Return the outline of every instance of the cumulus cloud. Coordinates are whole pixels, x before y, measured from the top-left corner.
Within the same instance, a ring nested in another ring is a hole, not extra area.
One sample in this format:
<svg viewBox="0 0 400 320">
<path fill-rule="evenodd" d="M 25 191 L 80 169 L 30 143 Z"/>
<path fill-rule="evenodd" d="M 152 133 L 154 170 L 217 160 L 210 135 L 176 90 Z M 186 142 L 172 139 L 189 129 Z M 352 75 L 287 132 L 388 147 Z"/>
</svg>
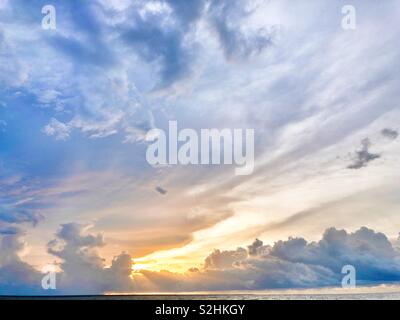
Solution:
<svg viewBox="0 0 400 320">
<path fill-rule="evenodd" d="M 278 241 L 271 247 L 262 245 L 261 241 L 255 241 L 248 249 L 240 248 L 230 251 L 224 251 L 216 250 L 206 258 L 204 268 L 200 270 L 190 270 L 184 275 L 173 274 L 166 272 L 153 273 L 148 271 L 143 274 L 151 280 L 162 285 L 162 290 L 208 290 L 261 289 L 305 287 L 339 286 L 342 278 L 341 270 L 344 265 L 353 265 L 357 271 L 357 279 L 359 283 L 396 281 L 400 280 L 400 254 L 392 245 L 385 235 L 364 227 L 353 233 L 347 233 L 346 231 L 333 228 L 326 230 L 320 242 L 308 242 L 302 238 L 291 238 L 285 241 Z M 256 247 L 258 252 L 253 252 Z"/>
<path fill-rule="evenodd" d="M 259 254 L 261 248 L 264 248 L 262 240 L 256 239 L 252 244 L 247 247 L 249 255 L 253 256 Z"/>
<path fill-rule="evenodd" d="M 93 235 L 88 233 L 89 226 L 73 223 L 62 225 L 56 235 L 56 239 L 52 240 L 48 245 L 48 252 L 61 260 L 60 267 L 61 271 L 57 276 L 58 292 L 63 294 L 80 292 L 85 293 L 97 294 L 110 291 L 124 291 L 133 289 L 130 277 L 132 264 L 132 260 L 129 254 L 124 253 L 114 258 L 110 267 L 105 267 L 104 261 L 98 254 L 97 249 L 105 245 L 102 234 Z"/>
<path fill-rule="evenodd" d="M 308 243 L 302 238 L 289 239 L 288 241 L 281 241 L 275 244 L 271 251 L 271 255 L 295 263 L 303 263 L 309 265 L 318 265 L 327 268 L 335 273 L 339 273 L 342 266 L 348 264 L 352 265 L 357 269 L 358 279 L 365 281 L 391 281 L 400 279 L 400 260 L 399 252 L 394 249 L 391 243 L 385 235 L 364 227 L 353 233 L 348 233 L 344 230 L 337 230 L 333 228 L 326 230 L 321 240 L 317 243 Z"/>
<path fill-rule="evenodd" d="M 40 294 L 41 290 L 41 274 L 30 265 L 21 260 L 19 253 L 25 248 L 25 243 L 22 241 L 23 233 L 19 228 L 13 227 L 8 227 L 4 228 L 0 228 L 0 295 L 13 295 Z"/>
<path fill-rule="evenodd" d="M 393 140 L 397 139 L 398 135 L 399 135 L 398 131 L 394 130 L 395 129 L 386 128 L 381 131 L 381 133 L 382 135 L 387 138 Z"/>
<path fill-rule="evenodd" d="M 371 141 L 367 138 L 366 138 L 361 141 L 361 149 L 356 151 L 354 157 L 354 161 L 350 166 L 349 164 L 348 169 L 360 169 L 367 166 L 371 161 L 375 160 L 380 158 L 382 156 L 380 154 L 372 153 L 369 150 L 371 146 Z"/>
<path fill-rule="evenodd" d="M 234 250 L 215 250 L 206 258 L 202 268 L 190 268 L 186 273 L 175 273 L 167 271 L 155 272 L 142 269 L 139 273 L 132 273 L 132 258 L 128 253 L 122 253 L 114 258 L 110 266 L 106 267 L 104 261 L 98 254 L 97 249 L 105 244 L 102 234 L 89 234 L 89 226 L 74 223 L 61 225 L 54 240 L 49 243 L 48 248 L 49 252 L 60 260 L 59 266 L 60 270 L 57 274 L 57 290 L 42 292 L 42 294 L 100 294 L 105 292 L 184 291 L 219 290 L 257 290 L 279 288 L 304 288 L 328 286 L 339 286 L 342 278 L 341 270 L 344 265 L 353 265 L 356 269 L 358 283 L 381 283 L 400 280 L 400 252 L 392 244 L 384 234 L 363 227 L 352 233 L 332 228 L 326 230 L 321 240 L 317 242 L 308 242 L 302 238 L 290 238 L 284 241 L 278 241 L 272 246 L 263 245 L 261 240 L 256 240 L 245 249 L 240 247 Z M 18 255 L 24 245 L 21 239 L 22 234 L 18 229 L 1 231 L 0 272 L 0 292 L 11 294 L 21 292 L 34 294 L 38 292 L 38 282 L 43 275 L 21 260 Z M 17 281 L 10 281 L 17 276 Z"/>
<path fill-rule="evenodd" d="M 106 267 L 103 260 L 98 254 L 96 249 L 104 245 L 103 237 L 99 234 L 95 235 L 88 233 L 89 226 L 72 223 L 62 225 L 56 234 L 56 238 L 48 244 L 48 252 L 60 260 L 59 267 L 60 271 L 56 273 L 56 290 L 43 290 L 42 285 L 42 280 L 46 273 L 40 272 L 20 258 L 20 253 L 25 249 L 24 233 L 20 228 L 12 227 L 0 228 L 0 294 L 7 295 L 41 295 L 74 294 L 99 294 L 112 291 L 134 291 L 134 283 L 131 278 L 132 259 L 130 255 L 122 253 L 114 258 L 110 266 Z"/>
<path fill-rule="evenodd" d="M 244 248 L 238 248 L 233 251 L 224 251 L 216 250 L 207 257 L 205 261 L 205 269 L 224 269 L 231 268 L 238 262 L 242 261 L 246 259 L 248 254 Z"/>
</svg>

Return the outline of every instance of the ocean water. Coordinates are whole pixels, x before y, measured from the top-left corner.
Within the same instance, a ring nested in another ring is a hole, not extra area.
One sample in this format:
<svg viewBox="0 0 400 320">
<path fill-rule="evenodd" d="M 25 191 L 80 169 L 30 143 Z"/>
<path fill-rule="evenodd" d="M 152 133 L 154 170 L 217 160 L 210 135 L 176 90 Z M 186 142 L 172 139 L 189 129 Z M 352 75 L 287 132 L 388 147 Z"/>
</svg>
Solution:
<svg viewBox="0 0 400 320">
<path fill-rule="evenodd" d="M 190 295 L 186 294 L 148 295 L 113 295 L 91 296 L 58 296 L 36 297 L 0 297 L 0 299 L 27 299 L 40 300 L 44 299 L 55 300 L 210 300 L 208 301 L 217 300 L 400 300 L 400 292 L 387 292 L 383 293 L 371 293 L 339 294 L 196 294 Z"/>
<path fill-rule="evenodd" d="M 97 297 L 96 299 L 140 300 L 400 300 L 400 292 L 395 293 L 385 293 L 341 294 L 249 294 L 207 295 L 164 295 L 128 296 L 117 296 Z"/>
<path fill-rule="evenodd" d="M 370 285 L 358 286 L 354 288 L 331 287 L 308 289 L 292 289 L 253 291 L 188 292 L 184 293 L 176 293 L 172 292 L 166 293 L 114 293 L 110 292 L 104 295 L 86 295 L 64 296 L 11 297 L 0 296 L 0 299 L 57 299 L 66 300 L 70 299 L 89 300 L 400 300 L 400 282 L 375 285 Z"/>
</svg>

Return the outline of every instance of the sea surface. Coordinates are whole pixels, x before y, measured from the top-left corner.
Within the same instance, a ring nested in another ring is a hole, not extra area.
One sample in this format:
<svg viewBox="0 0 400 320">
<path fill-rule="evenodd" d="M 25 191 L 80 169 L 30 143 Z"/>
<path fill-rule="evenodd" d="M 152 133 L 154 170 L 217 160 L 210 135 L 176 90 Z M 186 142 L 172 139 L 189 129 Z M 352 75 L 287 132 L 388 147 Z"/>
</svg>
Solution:
<svg viewBox="0 0 400 320">
<path fill-rule="evenodd" d="M 192 292 L 178 293 L 174 292 L 164 293 L 126 293 L 122 294 L 117 292 L 115 293 L 110 292 L 104 295 L 85 295 L 63 296 L 37 296 L 33 297 L 11 296 L 0 296 L 0 299 L 44 299 L 67 300 L 71 299 L 86 300 L 400 300 L 400 282 L 375 285 L 370 285 L 358 286 L 354 288 L 331 287 L 308 289 L 292 289 L 252 291 L 234 291 Z"/>
<path fill-rule="evenodd" d="M 25 297 L 0 297 L 0 300 L 5 299 L 19 299 L 24 300 L 28 299 L 39 300 L 210 300 L 208 301 L 217 300 L 400 300 L 400 292 L 391 292 L 389 293 L 367 293 L 345 294 L 222 294 L 204 295 L 200 294 L 186 295 L 188 294 L 176 295 L 171 294 L 165 295 L 113 295 L 91 296 L 59 296 Z"/>
</svg>

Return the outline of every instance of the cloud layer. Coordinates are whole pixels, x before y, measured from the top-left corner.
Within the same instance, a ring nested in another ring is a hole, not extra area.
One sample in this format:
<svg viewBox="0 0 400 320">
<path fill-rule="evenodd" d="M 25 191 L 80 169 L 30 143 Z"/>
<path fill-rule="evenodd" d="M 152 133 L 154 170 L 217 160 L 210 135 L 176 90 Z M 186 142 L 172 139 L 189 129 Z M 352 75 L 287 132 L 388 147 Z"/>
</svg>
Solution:
<svg viewBox="0 0 400 320">
<path fill-rule="evenodd" d="M 3 291 L 12 292 L 36 292 L 39 275 L 36 270 L 56 259 L 59 269 L 59 292 L 101 292 L 111 290 L 196 290 L 200 289 L 302 287 L 337 284 L 340 264 L 350 262 L 358 265 L 360 275 L 365 281 L 397 279 L 397 251 L 392 252 L 381 235 L 363 229 L 354 234 L 330 229 L 319 242 L 307 242 L 303 239 L 280 240 L 294 234 L 316 241 L 328 226 L 354 231 L 362 225 L 394 237 L 400 222 L 398 188 L 400 176 L 400 146 L 398 136 L 400 79 L 397 71 L 400 63 L 398 20 L 400 6 L 398 1 L 355 1 L 358 25 L 354 31 L 341 28 L 343 1 L 239 0 L 136 0 L 51 1 L 57 11 L 57 30 L 42 30 L 41 24 L 43 0 L 0 1 L 0 229 L 4 249 L 1 257 Z M 249 177 L 235 177 L 231 166 L 168 166 L 153 169 L 145 160 L 146 147 L 145 134 L 151 128 L 166 129 L 169 120 L 176 120 L 180 129 L 227 128 L 253 128 L 255 133 L 255 172 Z M 142 260 L 156 261 L 152 268 L 130 278 L 130 256 L 125 251 Z M 90 221 L 101 235 L 91 235 L 85 227 L 69 221 Z M 254 238 L 269 240 L 270 248 Z M 190 269 L 186 274 L 170 272 Z M 227 250 L 241 244 L 241 249 Z M 153 272 L 165 268 L 171 271 Z"/>
<path fill-rule="evenodd" d="M 246 249 L 240 247 L 235 250 L 222 251 L 217 249 L 206 258 L 203 266 L 199 268 L 190 268 L 186 273 L 173 273 L 169 271 L 156 272 L 143 270 L 132 273 L 132 257 L 128 254 L 122 253 L 114 258 L 107 268 L 96 250 L 105 245 L 102 235 L 88 233 L 88 226 L 72 223 L 61 226 L 54 239 L 48 245 L 49 253 L 58 258 L 60 269 L 56 276 L 57 289 L 48 291 L 41 290 L 41 278 L 44 276 L 19 258 L 18 254 L 23 248 L 22 235 L 16 230 L 3 230 L 1 234 L 0 277 L 1 294 L 100 294 L 108 292 L 172 292 L 226 290 L 258 290 L 284 288 L 314 288 L 328 286 L 340 286 L 343 266 L 351 265 L 356 268 L 357 284 L 373 284 L 400 281 L 400 253 L 383 234 L 364 227 L 352 233 L 332 228 L 326 230 L 321 240 L 317 242 L 308 242 L 302 238 L 291 238 L 277 242 L 272 246 L 265 245 L 258 239 Z"/>
</svg>

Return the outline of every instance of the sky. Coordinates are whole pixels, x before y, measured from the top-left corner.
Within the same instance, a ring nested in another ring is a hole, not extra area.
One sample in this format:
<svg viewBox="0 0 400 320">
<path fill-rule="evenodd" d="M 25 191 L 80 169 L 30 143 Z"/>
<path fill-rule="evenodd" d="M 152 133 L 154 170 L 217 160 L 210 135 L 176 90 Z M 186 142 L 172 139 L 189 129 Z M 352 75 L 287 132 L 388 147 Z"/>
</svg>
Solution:
<svg viewBox="0 0 400 320">
<path fill-rule="evenodd" d="M 237 290 L 258 290 L 284 288 L 315 288 L 341 285 L 341 267 L 350 264 L 355 267 L 359 283 L 383 283 L 400 280 L 399 234 L 400 230 L 398 183 L 400 176 L 400 97 L 399 2 L 395 0 L 296 1 L 282 0 L 168 0 L 152 1 L 106 0 L 80 1 L 0 0 L 0 294 L 47 294 Z M 146 161 L 147 133 L 154 128 L 168 130 L 169 121 L 176 121 L 179 129 L 254 129 L 255 168 L 250 175 L 235 175 L 235 165 L 179 165 L 152 166 Z M 53 264 L 57 269 L 57 290 L 43 291 L 41 284 L 44 270 Z M 42 27 L 44 5 L 53 5 L 56 15 L 55 30 Z M 355 7 L 355 29 L 344 29 L 342 8 L 347 5 Z"/>
</svg>

